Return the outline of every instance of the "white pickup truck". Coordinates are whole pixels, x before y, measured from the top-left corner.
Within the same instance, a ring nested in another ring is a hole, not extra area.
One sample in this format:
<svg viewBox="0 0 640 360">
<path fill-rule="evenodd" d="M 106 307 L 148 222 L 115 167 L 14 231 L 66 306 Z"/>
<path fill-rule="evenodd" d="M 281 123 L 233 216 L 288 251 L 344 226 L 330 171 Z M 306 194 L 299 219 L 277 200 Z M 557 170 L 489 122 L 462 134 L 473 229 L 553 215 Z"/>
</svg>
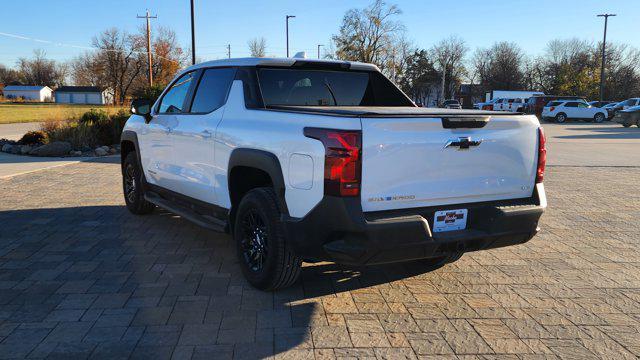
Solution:
<svg viewBox="0 0 640 360">
<path fill-rule="evenodd" d="M 543 180 L 546 155 L 545 140 L 536 116 L 482 111 L 419 108 L 373 65 L 352 62 L 253 58 L 210 61 L 190 67 L 178 74 L 155 103 L 137 99 L 120 141 L 125 204 L 134 214 L 147 214 L 157 205 L 209 229 L 230 232 L 237 247 L 238 260 L 248 281 L 258 289 L 271 290 L 291 285 L 298 278 L 302 261 L 328 261 L 356 265 L 418 260 L 430 266 L 452 263 L 466 252 L 524 243 L 533 237 L 546 204 Z"/>
</svg>

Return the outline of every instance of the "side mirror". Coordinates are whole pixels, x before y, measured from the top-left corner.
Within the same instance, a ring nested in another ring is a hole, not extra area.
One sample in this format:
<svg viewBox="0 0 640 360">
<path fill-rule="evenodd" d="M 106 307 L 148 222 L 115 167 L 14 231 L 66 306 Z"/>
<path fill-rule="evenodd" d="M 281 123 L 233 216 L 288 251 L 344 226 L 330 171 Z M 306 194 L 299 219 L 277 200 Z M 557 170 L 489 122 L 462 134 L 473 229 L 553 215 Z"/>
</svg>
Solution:
<svg viewBox="0 0 640 360">
<path fill-rule="evenodd" d="M 145 122 L 148 123 L 151 119 L 151 110 L 153 103 L 148 99 L 135 99 L 131 105 L 131 113 L 145 117 Z"/>
</svg>

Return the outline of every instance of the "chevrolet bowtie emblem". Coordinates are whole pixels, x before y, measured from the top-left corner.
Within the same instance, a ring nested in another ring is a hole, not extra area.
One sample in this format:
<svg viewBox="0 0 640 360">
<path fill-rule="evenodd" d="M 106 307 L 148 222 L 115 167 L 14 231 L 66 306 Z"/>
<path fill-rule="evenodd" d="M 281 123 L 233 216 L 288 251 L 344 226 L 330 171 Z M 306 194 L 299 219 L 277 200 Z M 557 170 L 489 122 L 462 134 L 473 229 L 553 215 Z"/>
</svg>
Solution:
<svg viewBox="0 0 640 360">
<path fill-rule="evenodd" d="M 469 149 L 470 147 L 474 147 L 478 146 L 482 143 L 482 139 L 478 140 L 473 140 L 469 137 L 460 137 L 457 139 L 452 139 L 448 141 L 444 147 L 444 148 L 453 147 L 458 147 L 460 151 L 461 150 Z"/>
</svg>

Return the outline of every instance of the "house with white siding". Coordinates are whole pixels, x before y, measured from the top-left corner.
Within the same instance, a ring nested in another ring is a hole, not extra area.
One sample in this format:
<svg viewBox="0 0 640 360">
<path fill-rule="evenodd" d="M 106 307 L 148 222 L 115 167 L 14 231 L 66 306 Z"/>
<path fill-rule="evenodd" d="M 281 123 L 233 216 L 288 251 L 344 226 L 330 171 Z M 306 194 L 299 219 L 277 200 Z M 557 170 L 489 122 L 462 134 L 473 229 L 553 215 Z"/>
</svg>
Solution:
<svg viewBox="0 0 640 360">
<path fill-rule="evenodd" d="M 99 87 L 91 86 L 63 86 L 56 89 L 55 93 L 55 102 L 58 103 L 81 104 L 93 104 L 100 105 L 113 103 L 113 96 L 110 89 L 103 89 Z"/>
<path fill-rule="evenodd" d="M 17 99 L 21 98 L 27 101 L 40 101 L 38 102 L 52 101 L 53 97 L 53 90 L 47 86 L 35 86 L 13 85 L 6 85 L 3 90 L 3 96 L 8 99 Z"/>
</svg>

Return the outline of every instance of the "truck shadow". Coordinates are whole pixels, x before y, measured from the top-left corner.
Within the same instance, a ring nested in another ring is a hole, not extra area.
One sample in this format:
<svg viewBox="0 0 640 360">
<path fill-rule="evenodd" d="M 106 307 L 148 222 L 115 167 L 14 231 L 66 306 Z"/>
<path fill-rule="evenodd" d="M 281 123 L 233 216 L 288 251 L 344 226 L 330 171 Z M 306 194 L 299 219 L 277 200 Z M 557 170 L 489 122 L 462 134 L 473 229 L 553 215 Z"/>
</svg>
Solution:
<svg viewBox="0 0 640 360">
<path fill-rule="evenodd" d="M 640 129 L 634 126 L 629 128 L 624 128 L 621 124 L 619 128 L 590 126 L 590 127 L 585 124 L 585 126 L 573 127 L 568 127 L 567 130 L 578 131 L 588 131 L 593 133 L 587 134 L 565 135 L 553 136 L 557 139 L 640 139 Z"/>
<path fill-rule="evenodd" d="M 328 263 L 310 264 L 303 267 L 301 279 L 295 286 L 275 292 L 262 292 L 251 287 L 243 278 L 230 236 L 204 230 L 170 213 L 158 210 L 149 216 L 133 216 L 122 205 L 9 210 L 0 212 L 0 277 L 3 289 L 0 293 L 0 323 L 11 324 L 37 323 L 45 321 L 56 309 L 75 310 L 83 315 L 74 320 L 86 324 L 87 332 L 71 340 L 56 340 L 68 347 L 89 346 L 101 341 L 96 330 L 104 320 L 127 330 L 120 335 L 110 335 L 107 340 L 114 342 L 128 356 L 145 344 L 156 344 L 152 351 L 175 351 L 180 346 L 191 346 L 194 356 L 263 358 L 290 350 L 312 348 L 312 327 L 331 325 L 331 315 L 326 312 L 322 302 L 348 291 L 369 292 L 368 288 L 422 274 L 432 269 L 413 263 L 355 268 Z M 350 300 L 345 311 L 359 313 Z M 378 303 L 383 309 L 387 305 L 382 298 Z M 138 338 L 125 335 L 138 332 Z"/>
</svg>

